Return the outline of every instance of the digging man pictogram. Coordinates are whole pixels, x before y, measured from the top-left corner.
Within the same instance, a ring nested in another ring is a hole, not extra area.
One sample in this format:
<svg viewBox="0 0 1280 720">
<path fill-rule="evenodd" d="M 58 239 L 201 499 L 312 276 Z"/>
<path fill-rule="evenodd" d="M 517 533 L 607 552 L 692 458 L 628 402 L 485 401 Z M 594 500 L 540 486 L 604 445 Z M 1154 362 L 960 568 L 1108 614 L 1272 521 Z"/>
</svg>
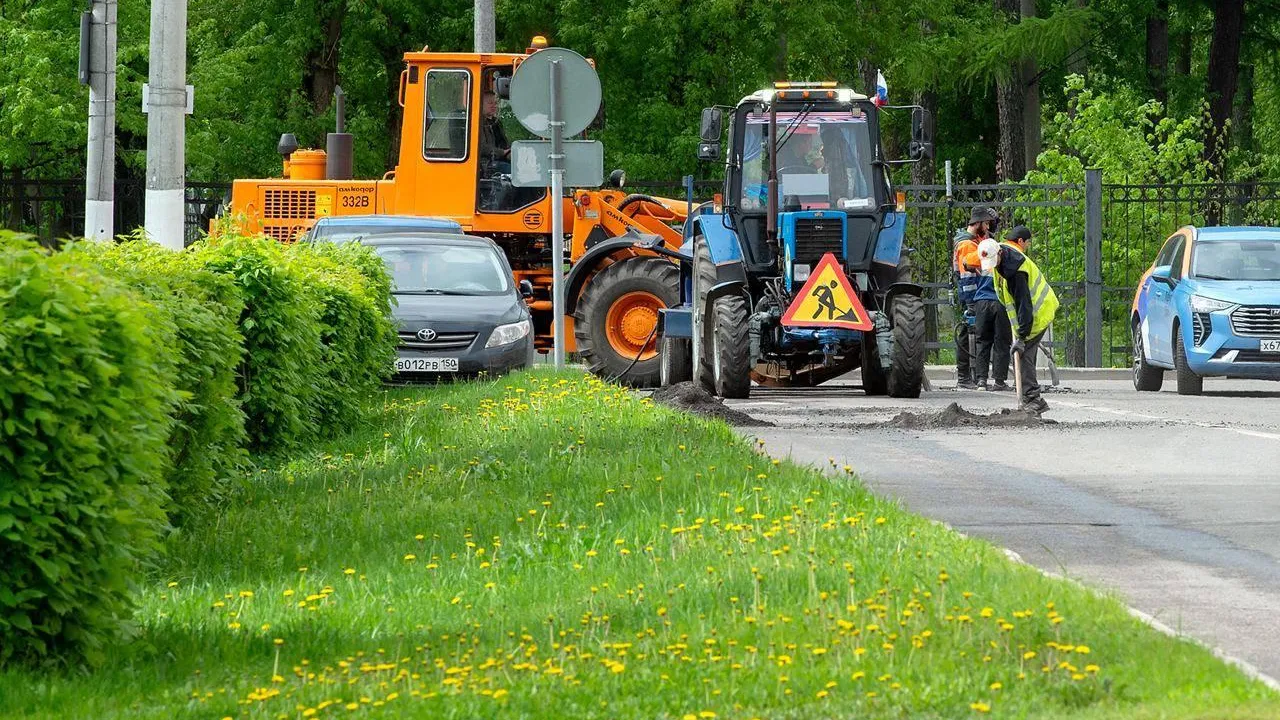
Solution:
<svg viewBox="0 0 1280 720">
<path fill-rule="evenodd" d="M 812 316 L 815 321 L 825 311 L 827 320 L 857 320 L 857 316 L 852 310 L 842 311 L 836 304 L 834 297 L 834 289 L 838 287 L 837 280 L 831 280 L 829 285 L 820 285 L 814 288 L 813 294 L 816 298 L 819 306 Z"/>
</svg>

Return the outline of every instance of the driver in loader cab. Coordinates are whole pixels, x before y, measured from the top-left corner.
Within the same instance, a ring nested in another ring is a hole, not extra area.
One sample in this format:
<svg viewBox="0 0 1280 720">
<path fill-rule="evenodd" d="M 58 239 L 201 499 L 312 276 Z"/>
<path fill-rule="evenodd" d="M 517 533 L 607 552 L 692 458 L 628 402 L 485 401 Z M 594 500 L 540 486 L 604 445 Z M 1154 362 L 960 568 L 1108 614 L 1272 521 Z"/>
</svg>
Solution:
<svg viewBox="0 0 1280 720">
<path fill-rule="evenodd" d="M 494 176 L 510 173 L 510 144 L 498 117 L 499 103 L 496 93 L 487 86 L 482 93 L 481 111 L 482 115 L 480 130 L 480 160 L 485 175 Z"/>
</svg>

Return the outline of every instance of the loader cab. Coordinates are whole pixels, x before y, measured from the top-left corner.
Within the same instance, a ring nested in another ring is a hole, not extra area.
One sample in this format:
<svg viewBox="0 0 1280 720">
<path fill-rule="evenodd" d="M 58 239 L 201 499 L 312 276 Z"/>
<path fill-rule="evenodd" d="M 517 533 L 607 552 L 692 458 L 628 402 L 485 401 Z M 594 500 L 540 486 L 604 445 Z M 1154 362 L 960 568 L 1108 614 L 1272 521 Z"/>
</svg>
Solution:
<svg viewBox="0 0 1280 720">
<path fill-rule="evenodd" d="M 487 235 L 549 233 L 551 212 L 546 188 L 516 188 L 511 183 L 510 143 L 534 138 L 516 119 L 509 103 L 509 86 L 516 69 L 529 55 L 547 46 L 546 39 L 537 36 L 524 54 L 439 53 L 426 51 L 405 54 L 406 67 L 400 79 L 399 102 L 404 109 L 399 162 L 394 174 L 397 212 L 442 216 L 456 220 L 467 230 Z"/>
<path fill-rule="evenodd" d="M 811 266 L 826 252 L 834 252 L 850 270 L 869 268 L 877 235 L 891 194 L 880 146 L 877 108 L 869 99 L 850 90 L 823 86 L 763 90 L 745 98 L 732 110 L 726 159 L 725 204 L 742 236 L 744 258 L 753 269 L 777 268 L 779 256 L 790 254 L 790 262 Z M 776 199 L 777 226 L 771 237 L 769 222 L 769 183 L 771 162 L 776 163 L 777 177 Z"/>
</svg>

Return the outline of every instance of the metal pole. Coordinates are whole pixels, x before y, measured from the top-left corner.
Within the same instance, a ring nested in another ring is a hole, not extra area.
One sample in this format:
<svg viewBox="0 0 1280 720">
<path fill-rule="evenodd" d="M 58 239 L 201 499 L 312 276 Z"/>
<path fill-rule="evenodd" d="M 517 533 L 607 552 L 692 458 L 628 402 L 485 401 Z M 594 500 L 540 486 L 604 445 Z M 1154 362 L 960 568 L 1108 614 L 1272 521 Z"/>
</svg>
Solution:
<svg viewBox="0 0 1280 720">
<path fill-rule="evenodd" d="M 563 192 L 564 170 L 563 135 L 564 123 L 561 116 L 560 77 L 559 61 L 552 61 L 550 65 L 550 99 L 549 126 L 551 130 L 550 167 L 552 220 L 553 321 L 554 367 L 558 370 L 563 369 L 565 360 L 563 250 Z"/>
<path fill-rule="evenodd" d="M 495 53 L 495 0 L 474 0 L 474 52 L 479 53 Z"/>
<path fill-rule="evenodd" d="M 90 94 L 88 116 L 88 136 L 85 197 L 85 238 L 109 242 L 114 236 L 114 189 L 117 22 L 118 0 L 93 0 L 91 22 L 87 48 L 80 50 L 88 53 Z"/>
<path fill-rule="evenodd" d="M 186 61 L 186 28 L 187 0 L 152 0 L 151 12 L 145 218 L 145 230 L 150 239 L 172 249 L 183 249 L 185 242 L 185 118 L 187 99 L 185 79 Z"/>
<path fill-rule="evenodd" d="M 1090 367 L 1101 367 L 1103 363 L 1103 290 L 1102 263 L 1102 175 L 1100 169 L 1085 169 L 1085 366 Z"/>
<path fill-rule="evenodd" d="M 953 201 L 952 168 L 952 164 L 951 160 L 946 160 L 944 164 L 945 182 L 945 198 L 949 205 Z"/>
</svg>

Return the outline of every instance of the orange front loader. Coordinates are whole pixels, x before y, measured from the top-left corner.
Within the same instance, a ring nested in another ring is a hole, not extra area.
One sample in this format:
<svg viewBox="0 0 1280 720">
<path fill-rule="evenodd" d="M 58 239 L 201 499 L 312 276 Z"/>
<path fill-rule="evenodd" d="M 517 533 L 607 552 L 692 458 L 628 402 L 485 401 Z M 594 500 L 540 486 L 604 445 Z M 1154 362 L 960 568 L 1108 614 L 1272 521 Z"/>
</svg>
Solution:
<svg viewBox="0 0 1280 720">
<path fill-rule="evenodd" d="M 235 180 L 229 212 L 247 233 L 262 233 L 288 243 L 310 228 L 317 218 L 331 215 L 396 214 L 455 219 L 468 233 L 489 237 L 503 247 L 518 279 L 529 279 L 534 286 L 533 309 L 537 347 L 546 352 L 552 343 L 550 224 L 552 200 L 545 189 L 512 188 L 508 170 L 485 142 L 483 126 L 496 104 L 501 121 L 507 84 L 518 65 L 547 44 L 540 36 L 524 54 L 409 52 L 400 79 L 399 103 L 404 113 L 398 165 L 379 180 L 351 180 L 350 136 L 340 132 L 330 135 L 329 150 L 299 150 L 289 136 L 282 137 L 283 179 Z M 566 350 L 578 353 L 594 372 L 641 386 L 657 385 L 659 373 L 655 327 L 659 309 L 679 303 L 679 267 L 660 255 L 636 246 L 636 241 L 658 237 L 672 251 L 680 246 L 686 202 L 623 192 L 623 173 L 615 171 L 606 190 L 575 190 L 562 199 L 571 268 L 566 272 Z M 505 132 L 517 140 L 527 136 L 514 122 L 504 122 Z"/>
</svg>

